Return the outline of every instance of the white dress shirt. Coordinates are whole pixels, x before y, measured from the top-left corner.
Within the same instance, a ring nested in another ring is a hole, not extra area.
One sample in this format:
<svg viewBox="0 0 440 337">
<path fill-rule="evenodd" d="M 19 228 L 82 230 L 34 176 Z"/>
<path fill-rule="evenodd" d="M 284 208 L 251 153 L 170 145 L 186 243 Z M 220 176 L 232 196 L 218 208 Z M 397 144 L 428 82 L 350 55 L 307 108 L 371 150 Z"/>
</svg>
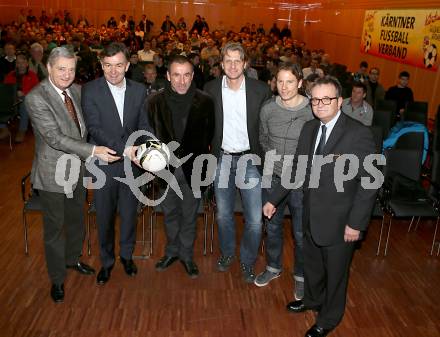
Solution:
<svg viewBox="0 0 440 337">
<path fill-rule="evenodd" d="M 123 119 L 124 105 L 126 86 L 126 80 L 124 77 L 123 84 L 121 87 L 113 85 L 107 81 L 110 90 L 116 105 L 121 124 L 123 127 Z"/>
<path fill-rule="evenodd" d="M 325 124 L 321 122 L 320 125 L 318 132 L 317 137 L 315 141 L 314 152 L 312 153 L 315 153 L 319 143 L 322 131 L 322 125 L 325 125 L 326 127 L 326 138 L 325 142 L 327 143 L 327 141 L 341 113 L 341 110 L 339 110 L 337 114 L 332 120 Z"/>
<path fill-rule="evenodd" d="M 222 149 L 230 153 L 246 151 L 250 149 L 247 126 L 247 115 L 245 79 L 243 79 L 239 90 L 233 90 L 228 87 L 226 76 L 223 76 L 222 85 L 223 120 L 223 132 Z"/>
</svg>

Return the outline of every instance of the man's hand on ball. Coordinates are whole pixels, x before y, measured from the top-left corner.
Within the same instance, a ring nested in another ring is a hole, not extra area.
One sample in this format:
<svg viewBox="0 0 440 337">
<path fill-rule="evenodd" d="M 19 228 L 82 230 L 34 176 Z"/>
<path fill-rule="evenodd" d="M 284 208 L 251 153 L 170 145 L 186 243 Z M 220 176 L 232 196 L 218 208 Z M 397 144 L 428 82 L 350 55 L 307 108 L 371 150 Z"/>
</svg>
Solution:
<svg viewBox="0 0 440 337">
<path fill-rule="evenodd" d="M 118 156 L 116 156 L 116 151 L 104 146 L 96 146 L 95 148 L 94 155 L 103 161 L 111 163 L 116 161 L 120 159 L 120 157 Z"/>
</svg>

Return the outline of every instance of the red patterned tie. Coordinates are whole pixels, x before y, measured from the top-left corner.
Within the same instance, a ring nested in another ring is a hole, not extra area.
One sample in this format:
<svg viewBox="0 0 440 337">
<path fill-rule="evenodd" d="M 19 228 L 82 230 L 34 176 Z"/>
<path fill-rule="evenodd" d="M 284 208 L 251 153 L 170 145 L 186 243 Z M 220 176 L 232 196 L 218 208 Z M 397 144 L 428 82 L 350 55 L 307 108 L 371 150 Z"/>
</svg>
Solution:
<svg viewBox="0 0 440 337">
<path fill-rule="evenodd" d="M 74 105 L 72 100 L 69 96 L 66 91 L 63 91 L 62 94 L 63 94 L 65 98 L 64 102 L 67 109 L 69 113 L 76 125 L 81 135 L 81 130 L 79 122 Z"/>
</svg>

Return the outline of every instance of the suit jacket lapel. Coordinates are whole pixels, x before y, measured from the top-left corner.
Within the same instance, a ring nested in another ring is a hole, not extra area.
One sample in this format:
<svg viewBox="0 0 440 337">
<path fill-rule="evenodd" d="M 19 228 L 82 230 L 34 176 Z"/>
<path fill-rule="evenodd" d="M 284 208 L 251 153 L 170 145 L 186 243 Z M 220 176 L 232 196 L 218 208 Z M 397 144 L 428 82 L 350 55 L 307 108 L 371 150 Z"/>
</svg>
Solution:
<svg viewBox="0 0 440 337">
<path fill-rule="evenodd" d="M 341 112 L 337 122 L 336 123 L 325 145 L 324 150 L 324 155 L 331 153 L 333 149 L 339 140 L 343 135 L 344 134 L 345 120 L 345 115 Z"/>
<path fill-rule="evenodd" d="M 86 133 L 86 129 L 85 122 L 83 118 L 81 107 L 80 103 L 79 105 L 80 99 L 77 91 L 73 89 L 71 89 L 70 92 L 72 99 L 77 115 L 77 117 L 79 121 L 81 129 L 81 136 L 82 136 Z"/>
<path fill-rule="evenodd" d="M 62 120 L 71 125 L 71 129 L 78 130 L 75 123 L 72 118 L 68 111 L 62 98 L 61 97 L 49 81 L 48 78 L 41 83 L 44 87 L 49 97 L 49 101 L 50 101 L 53 107 L 56 112 L 60 112 L 64 115 Z M 77 135 L 80 136 L 78 131 Z"/>
<path fill-rule="evenodd" d="M 249 82 L 247 78 L 245 75 L 244 82 L 245 80 L 246 96 L 246 109 L 247 125 L 247 129 L 249 134 L 250 125 L 249 124 L 252 119 L 251 115 L 250 117 L 249 115 L 251 111 L 255 111 L 253 106 L 255 102 L 255 101 L 252 96 L 253 96 L 253 91 L 251 87 L 250 80 Z"/>
<path fill-rule="evenodd" d="M 102 91 L 102 101 L 104 105 L 107 105 L 110 114 L 115 120 L 118 124 L 116 124 L 122 127 L 122 125 L 117 108 L 115 101 L 108 85 L 106 80 L 104 76 L 100 78 L 102 79 L 100 84 L 102 88 L 101 93 Z M 125 111 L 125 106 L 124 109 Z"/>
<path fill-rule="evenodd" d="M 123 119 L 123 125 L 125 125 L 128 120 L 128 116 L 131 112 L 131 106 L 133 102 L 132 97 L 132 90 L 130 90 L 130 86 L 132 85 L 128 79 L 126 79 L 126 88 L 124 100 Z"/>
<path fill-rule="evenodd" d="M 321 124 L 320 124 L 319 120 L 315 120 L 315 125 L 312 132 L 311 131 L 310 137 L 311 137 L 309 145 L 310 145 L 309 152 L 313 157 L 314 153 L 314 149 L 318 132 L 319 129 Z"/>
<path fill-rule="evenodd" d="M 220 134 L 222 138 L 223 132 L 223 128 L 224 114 L 223 110 L 222 93 L 222 85 L 223 81 L 221 77 L 218 81 L 218 85 L 216 86 L 215 87 L 215 91 L 216 89 L 215 95 L 217 99 L 215 100 L 218 105 L 218 108 L 221 113 L 219 117 L 220 121 L 215 121 L 219 123 Z"/>
<path fill-rule="evenodd" d="M 172 114 L 171 110 L 168 106 L 166 102 L 165 96 L 164 94 L 164 98 L 163 102 L 164 106 L 163 109 L 161 109 L 160 113 L 162 116 L 164 123 L 164 124 L 172 139 L 175 139 L 175 134 L 173 125 Z"/>
</svg>

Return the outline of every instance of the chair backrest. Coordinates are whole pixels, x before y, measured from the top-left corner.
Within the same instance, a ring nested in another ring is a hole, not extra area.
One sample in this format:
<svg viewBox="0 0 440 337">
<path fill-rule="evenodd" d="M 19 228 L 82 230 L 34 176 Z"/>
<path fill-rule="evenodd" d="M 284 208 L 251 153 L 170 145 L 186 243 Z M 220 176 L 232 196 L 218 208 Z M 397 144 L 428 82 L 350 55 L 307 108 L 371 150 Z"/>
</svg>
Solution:
<svg viewBox="0 0 440 337">
<path fill-rule="evenodd" d="M 394 174 L 398 174 L 414 181 L 419 181 L 421 176 L 421 169 L 422 167 L 421 162 L 422 156 L 422 152 L 420 151 L 409 149 L 401 149 L 393 148 L 385 151 L 386 161 L 386 170 L 385 176 L 390 176 Z"/>
<path fill-rule="evenodd" d="M 413 121 L 421 123 L 425 125 L 427 125 L 428 117 L 428 103 L 426 102 L 414 101 L 416 102 L 409 102 L 403 115 L 404 120 L 407 121 Z"/>
<path fill-rule="evenodd" d="M 0 83 L 0 120 L 3 124 L 7 122 L 11 116 L 15 115 L 16 112 L 14 107 L 15 99 L 15 94 L 16 86 L 8 84 Z"/>
<path fill-rule="evenodd" d="M 397 109 L 397 103 L 393 100 L 378 99 L 376 102 L 376 109 L 379 110 L 388 110 L 392 112 L 393 113 L 395 113 Z"/>
<path fill-rule="evenodd" d="M 394 123 L 394 111 L 389 110 L 385 110 L 377 109 L 374 112 L 372 125 L 381 127 L 382 131 L 382 138 L 386 138 L 388 135 L 390 130 Z"/>
<path fill-rule="evenodd" d="M 424 147 L 424 134 L 421 132 L 407 132 L 409 133 L 402 134 L 398 139 L 395 144 L 395 149 L 415 150 L 420 152 L 423 153 Z"/>
<path fill-rule="evenodd" d="M 381 153 L 382 152 L 383 142 L 383 130 L 381 126 L 376 125 L 372 125 L 370 128 L 370 129 L 372 132 L 376 146 L 376 149 L 377 153 Z"/>
<path fill-rule="evenodd" d="M 433 151 L 440 151 L 440 106 L 439 104 L 437 111 L 433 133 L 434 131 L 434 136 L 432 148 Z"/>
</svg>

